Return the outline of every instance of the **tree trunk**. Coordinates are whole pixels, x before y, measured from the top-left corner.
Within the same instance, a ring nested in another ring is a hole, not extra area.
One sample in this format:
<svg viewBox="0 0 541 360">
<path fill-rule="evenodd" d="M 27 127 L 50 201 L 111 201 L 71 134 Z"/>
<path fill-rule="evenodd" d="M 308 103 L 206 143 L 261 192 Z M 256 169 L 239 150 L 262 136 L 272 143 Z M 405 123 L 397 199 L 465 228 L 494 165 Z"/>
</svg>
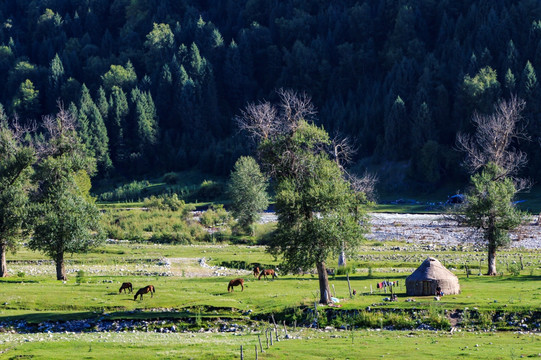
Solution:
<svg viewBox="0 0 541 360">
<path fill-rule="evenodd" d="M 346 256 L 344 251 L 342 251 L 339 256 L 338 261 L 338 267 L 345 267 L 347 262 L 346 260 Z"/>
<path fill-rule="evenodd" d="M 488 249 L 488 270 L 487 275 L 493 276 L 497 275 L 496 264 L 496 247 L 492 245 L 489 244 Z"/>
<path fill-rule="evenodd" d="M 8 275 L 7 269 L 6 254 L 6 248 L 7 248 L 6 244 L 0 242 L 0 277 L 7 277 Z"/>
<path fill-rule="evenodd" d="M 325 304 L 329 304 L 331 301 L 330 296 L 331 298 L 331 294 L 325 264 L 324 262 L 318 262 L 316 265 L 318 271 L 320 291 L 320 303 Z"/>
<path fill-rule="evenodd" d="M 56 266 L 57 280 L 67 280 L 64 263 L 64 254 L 62 253 L 57 256 L 55 262 Z"/>
</svg>

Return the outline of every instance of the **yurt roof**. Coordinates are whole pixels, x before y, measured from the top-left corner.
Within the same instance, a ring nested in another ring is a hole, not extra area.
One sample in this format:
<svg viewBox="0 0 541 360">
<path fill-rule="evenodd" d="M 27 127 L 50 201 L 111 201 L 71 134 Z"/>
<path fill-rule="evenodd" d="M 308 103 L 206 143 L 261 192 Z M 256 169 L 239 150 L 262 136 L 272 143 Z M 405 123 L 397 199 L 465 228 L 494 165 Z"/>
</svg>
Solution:
<svg viewBox="0 0 541 360">
<path fill-rule="evenodd" d="M 428 257 L 406 280 L 410 281 L 421 280 L 438 280 L 451 278 L 458 279 L 452 272 L 447 269 L 436 259 L 432 257 Z"/>
</svg>

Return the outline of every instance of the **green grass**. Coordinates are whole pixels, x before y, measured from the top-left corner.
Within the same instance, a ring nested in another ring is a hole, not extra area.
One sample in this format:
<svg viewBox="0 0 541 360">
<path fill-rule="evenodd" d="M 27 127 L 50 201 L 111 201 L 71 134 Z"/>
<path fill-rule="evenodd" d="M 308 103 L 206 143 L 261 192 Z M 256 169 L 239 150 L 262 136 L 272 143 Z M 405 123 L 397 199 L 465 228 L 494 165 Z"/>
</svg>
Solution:
<svg viewBox="0 0 541 360">
<path fill-rule="evenodd" d="M 68 282 L 64 284 L 54 279 L 55 269 L 53 263 L 39 263 L 48 259 L 41 254 L 23 248 L 15 256 L 8 254 L 8 267 L 13 276 L 0 280 L 0 298 L 5 305 L 0 305 L 0 317 L 47 312 L 84 314 L 90 311 L 128 311 L 136 309 L 169 308 L 181 309 L 200 306 L 219 309 L 251 309 L 256 313 L 278 312 L 290 307 L 313 304 L 318 295 L 318 275 L 282 276 L 276 281 L 255 281 L 252 275 L 245 273 L 246 287 L 244 292 L 227 293 L 227 282 L 238 275 L 199 278 L 189 277 L 191 271 L 201 269 L 196 261 L 204 256 L 208 265 L 251 269 L 254 263 L 275 266 L 279 263 L 260 246 L 230 245 L 166 245 L 121 243 L 105 245 L 87 254 L 77 254 L 67 257 Z M 539 268 L 540 251 L 501 251 L 497 259 L 515 261 L 521 253 L 527 268 L 520 276 L 510 276 L 501 262 L 498 267 L 507 274 L 502 277 L 477 276 L 479 259 L 484 259 L 485 254 L 469 251 L 434 250 L 428 251 L 413 250 L 400 242 L 400 251 L 392 250 L 396 243 L 384 244 L 369 242 L 361 249 L 361 253 L 348 262 L 360 272 L 350 274 L 352 288 L 357 290 L 358 295 L 350 301 L 346 276 L 330 277 L 330 283 L 334 284 L 338 297 L 345 299 L 342 309 L 360 309 L 382 303 L 385 293 L 377 293 L 376 284 L 383 280 L 398 280 L 402 285 L 397 291 L 400 302 L 379 304 L 375 307 L 404 309 L 415 308 L 428 308 L 434 304 L 432 297 L 418 298 L 416 302 L 405 302 L 405 278 L 429 255 L 437 257 L 458 275 L 463 293 L 445 297 L 437 305 L 446 309 L 477 308 L 484 311 L 537 309 L 541 298 L 541 272 Z M 136 289 L 152 283 L 158 291 L 153 299 L 148 296 L 142 301 L 133 302 L 133 295 L 118 295 L 118 289 L 123 281 L 131 281 Z M 76 270 L 84 270 L 86 275 L 83 284 L 76 284 Z M 469 262 L 473 274 L 468 279 L 462 266 Z M 372 267 L 372 277 L 368 276 L 368 266 Z M 166 272 L 174 276 L 157 276 Z M 166 258 L 170 259 L 170 266 L 166 266 Z M 371 285 L 374 293 L 369 295 Z M 16 273 L 25 273 L 20 278 Z M 31 275 L 37 271 L 42 274 Z"/>
<path fill-rule="evenodd" d="M 538 358 L 541 347 L 541 336 L 532 334 L 524 335 L 506 332 L 492 333 L 460 333 L 450 334 L 446 332 L 372 331 L 343 331 L 323 332 L 306 329 L 294 332 L 289 328 L 289 334 L 296 338 L 287 340 L 283 339 L 267 349 L 264 333 L 262 336 L 264 353 L 258 353 L 260 359 L 379 359 L 383 358 L 398 359 L 422 359 L 426 358 L 449 359 L 503 359 Z M 245 359 L 255 359 L 255 347 L 258 343 L 257 334 L 261 334 L 258 328 L 235 335 L 225 333 L 209 334 L 105 333 L 62 334 L 27 334 L 19 335 L 9 334 L 3 337 L 0 343 L 1 358 L 61 359 L 240 359 L 240 346 L 242 345 Z"/>
<path fill-rule="evenodd" d="M 50 278 L 34 277 L 27 282 L 16 281 L 12 279 L 0 281 L 0 297 L 5 305 L 0 305 L 0 320 L 15 316 L 19 318 L 24 315 L 31 317 L 37 313 L 77 313 L 84 318 L 91 311 L 125 312 L 137 309 L 143 310 L 158 309 L 181 309 L 203 307 L 241 317 L 240 313 L 231 310 L 253 310 L 254 314 L 264 314 L 283 311 L 288 308 L 304 305 L 312 306 L 314 301 L 318 299 L 318 276 L 282 276 L 275 281 L 254 280 L 252 276 L 246 274 L 245 291 L 227 292 L 227 283 L 235 276 L 199 278 L 165 277 L 88 277 L 88 283 L 76 284 L 74 278 L 64 284 Z M 428 309 L 433 306 L 443 309 L 477 308 L 481 311 L 525 311 L 538 308 L 541 298 L 541 276 L 497 277 L 460 277 L 462 294 L 445 296 L 437 304 L 432 297 L 414 297 L 416 302 L 406 302 L 404 282 L 406 274 L 396 275 L 379 273 L 371 279 L 364 275 L 350 275 L 351 286 L 359 292 L 353 299 L 349 299 L 348 285 L 344 276 L 329 280 L 335 288 L 337 297 L 342 299 L 343 310 L 354 309 L 363 309 L 368 306 L 385 309 Z M 153 298 L 146 294 L 143 300 L 133 301 L 133 294 L 118 294 L 118 289 L 123 281 L 131 281 L 136 289 L 152 283 L 157 289 Z M 390 295 L 376 290 L 376 283 L 383 279 L 398 280 L 403 285 L 396 289 L 399 301 L 392 303 L 382 301 Z M 371 284 L 375 293 L 369 294 Z"/>
</svg>

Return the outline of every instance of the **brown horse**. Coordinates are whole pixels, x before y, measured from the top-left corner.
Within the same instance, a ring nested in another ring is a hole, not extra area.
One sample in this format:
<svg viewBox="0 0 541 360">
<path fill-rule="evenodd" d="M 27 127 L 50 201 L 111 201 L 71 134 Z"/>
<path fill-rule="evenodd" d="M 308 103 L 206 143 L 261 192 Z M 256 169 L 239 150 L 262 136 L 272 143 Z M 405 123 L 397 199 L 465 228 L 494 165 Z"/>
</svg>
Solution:
<svg viewBox="0 0 541 360">
<path fill-rule="evenodd" d="M 130 282 L 123 282 L 119 290 L 119 295 L 123 289 L 126 294 L 126 289 L 129 290 L 129 293 L 132 293 L 133 291 L 132 283 Z"/>
<path fill-rule="evenodd" d="M 243 292 L 244 286 L 243 287 L 244 279 L 240 278 L 238 278 L 230 281 L 228 287 L 228 292 L 232 292 L 234 291 L 233 287 L 236 286 L 240 285 L 242 288 L 241 292 L 242 290 Z"/>
<path fill-rule="evenodd" d="M 254 267 L 253 271 L 254 277 L 257 277 L 258 276 L 260 272 L 259 267 L 255 266 L 257 267 Z"/>
<path fill-rule="evenodd" d="M 139 289 L 134 297 L 134 302 L 140 294 L 140 296 L 141 301 L 143 298 L 143 294 L 151 293 L 151 297 L 153 297 L 153 293 L 155 293 L 155 289 L 153 285 L 149 285 L 145 287 L 140 289 Z"/>
<path fill-rule="evenodd" d="M 272 279 L 277 278 L 277 276 L 274 270 L 275 269 L 264 269 L 260 274 L 258 279 L 260 280 L 262 276 L 266 279 L 267 279 L 267 276 L 272 276 Z"/>
</svg>

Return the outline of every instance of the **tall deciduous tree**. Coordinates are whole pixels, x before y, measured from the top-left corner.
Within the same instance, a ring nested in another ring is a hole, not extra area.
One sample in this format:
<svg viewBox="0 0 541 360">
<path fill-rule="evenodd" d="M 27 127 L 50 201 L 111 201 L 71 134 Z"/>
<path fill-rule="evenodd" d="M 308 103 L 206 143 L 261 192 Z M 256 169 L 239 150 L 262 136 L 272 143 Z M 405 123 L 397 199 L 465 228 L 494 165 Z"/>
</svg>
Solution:
<svg viewBox="0 0 541 360">
<path fill-rule="evenodd" d="M 524 215 L 513 203 L 514 197 L 517 191 L 515 184 L 511 178 L 503 176 L 502 169 L 497 166 L 493 163 L 488 163 L 481 172 L 472 175 L 471 180 L 472 187 L 467 196 L 467 201 L 463 209 L 462 219 L 462 223 L 480 230 L 483 238 L 487 245 L 488 255 L 488 270 L 487 275 L 497 275 L 496 262 L 496 253 L 498 249 L 509 244 L 510 240 L 509 231 L 518 227 L 524 220 Z"/>
<path fill-rule="evenodd" d="M 304 94 L 299 95 L 291 91 L 278 91 L 281 101 L 278 108 L 269 104 L 248 105 L 239 121 L 240 126 L 259 140 L 259 154 L 265 170 L 275 181 L 276 201 L 275 207 L 278 218 L 278 225 L 269 246 L 270 253 L 283 256 L 283 268 L 290 271 L 296 271 L 316 266 L 319 278 L 320 302 L 326 304 L 331 302 L 331 297 L 325 263 L 331 255 L 337 256 L 344 248 L 351 252 L 363 239 L 363 235 L 367 231 L 366 224 L 367 217 L 362 203 L 365 199 L 364 193 L 355 193 L 350 183 L 346 181 L 338 163 L 332 160 L 329 155 L 330 140 L 326 131 L 311 122 L 315 111 L 310 99 Z"/>
<path fill-rule="evenodd" d="M 12 251 L 16 250 L 19 240 L 22 235 L 22 229 L 24 221 L 27 217 L 28 201 L 29 179 L 32 165 L 35 158 L 33 149 L 23 143 L 23 132 L 19 127 L 9 127 L 3 113 L 3 109 L 0 109 L 0 222 L 0 277 L 4 277 L 8 274 L 7 270 L 6 253 L 8 249 Z"/>
<path fill-rule="evenodd" d="M 467 195 L 467 201 L 455 216 L 459 223 L 478 229 L 482 234 L 482 238 L 486 241 L 488 253 L 488 270 L 487 275 L 496 275 L 496 250 L 509 242 L 509 231 L 518 227 L 525 218 L 512 202 L 517 192 L 523 190 L 529 186 L 529 181 L 517 178 L 518 171 L 525 165 L 527 160 L 525 153 L 515 148 L 516 140 L 527 137 L 520 124 L 521 117 L 520 113 L 524 108 L 525 102 L 514 97 L 507 101 L 503 100 L 495 105 L 493 113 L 488 115 L 476 114 L 473 119 L 476 130 L 474 137 L 461 134 L 457 137 L 457 143 L 460 149 L 466 153 L 465 166 L 472 174 L 471 178 L 472 188 Z"/>
<path fill-rule="evenodd" d="M 34 235 L 27 245 L 33 250 L 38 250 L 43 252 L 54 260 L 56 267 L 57 280 L 66 280 L 66 273 L 64 261 L 64 253 L 71 253 L 84 252 L 100 243 L 103 238 L 99 223 L 99 211 L 93 201 L 88 195 L 88 185 L 89 175 L 95 171 L 95 160 L 89 157 L 75 130 L 75 120 L 68 112 L 61 108 L 56 117 L 48 117 L 44 119 L 44 125 L 48 138 L 47 144 L 41 144 L 40 151 L 42 157 L 36 168 L 35 179 L 39 184 L 39 189 L 35 195 L 35 207 L 33 211 L 33 227 Z"/>
<path fill-rule="evenodd" d="M 254 158 L 250 157 L 240 157 L 235 164 L 228 187 L 229 195 L 232 201 L 232 213 L 236 218 L 241 229 L 252 234 L 253 234 L 253 224 L 259 219 L 259 213 L 265 210 L 269 205 L 268 196 L 266 190 L 268 186 L 267 180 L 263 174 Z"/>
</svg>

